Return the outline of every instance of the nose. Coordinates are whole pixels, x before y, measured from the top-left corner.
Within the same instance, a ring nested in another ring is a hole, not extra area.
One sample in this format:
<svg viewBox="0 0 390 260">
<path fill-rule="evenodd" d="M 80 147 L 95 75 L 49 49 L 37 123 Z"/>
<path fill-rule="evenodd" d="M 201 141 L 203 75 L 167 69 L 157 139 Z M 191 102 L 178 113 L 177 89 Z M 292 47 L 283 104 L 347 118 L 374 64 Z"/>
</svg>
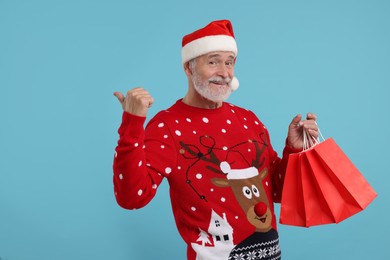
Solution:
<svg viewBox="0 0 390 260">
<path fill-rule="evenodd" d="M 262 216 L 266 213 L 267 209 L 267 205 L 263 202 L 260 202 L 255 205 L 254 210 L 257 216 Z"/>
<path fill-rule="evenodd" d="M 219 67 L 218 74 L 218 76 L 220 76 L 224 78 L 226 78 L 230 77 L 230 73 L 229 69 L 225 64 L 221 64 Z"/>
</svg>

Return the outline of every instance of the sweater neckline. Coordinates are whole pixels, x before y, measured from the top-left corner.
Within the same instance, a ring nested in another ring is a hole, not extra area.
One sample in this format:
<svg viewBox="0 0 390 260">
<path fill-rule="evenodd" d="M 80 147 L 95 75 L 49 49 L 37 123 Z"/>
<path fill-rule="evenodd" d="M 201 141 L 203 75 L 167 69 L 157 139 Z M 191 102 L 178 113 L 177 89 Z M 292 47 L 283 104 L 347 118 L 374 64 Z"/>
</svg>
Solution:
<svg viewBox="0 0 390 260">
<path fill-rule="evenodd" d="M 182 103 L 182 99 L 180 99 L 176 101 L 175 106 L 176 107 L 181 110 L 185 110 L 192 113 L 200 114 L 204 115 L 205 114 L 216 114 L 226 110 L 229 105 L 229 103 L 223 102 L 221 107 L 213 109 L 201 108 L 196 107 L 188 105 L 183 102 Z"/>
</svg>

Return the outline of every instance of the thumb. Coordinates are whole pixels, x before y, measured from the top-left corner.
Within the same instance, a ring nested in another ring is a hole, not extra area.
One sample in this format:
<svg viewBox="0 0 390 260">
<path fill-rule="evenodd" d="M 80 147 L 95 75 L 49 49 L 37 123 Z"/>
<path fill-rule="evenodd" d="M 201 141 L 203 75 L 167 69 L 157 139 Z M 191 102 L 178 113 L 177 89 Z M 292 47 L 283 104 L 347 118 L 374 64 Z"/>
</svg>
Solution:
<svg viewBox="0 0 390 260">
<path fill-rule="evenodd" d="M 117 97 L 118 101 L 122 104 L 123 103 L 125 99 L 124 95 L 120 92 L 114 92 L 114 94 L 113 95 Z"/>
<path fill-rule="evenodd" d="M 292 120 L 290 125 L 293 126 L 298 127 L 300 126 L 301 118 L 302 120 L 302 115 L 299 114 L 295 116 Z"/>
</svg>

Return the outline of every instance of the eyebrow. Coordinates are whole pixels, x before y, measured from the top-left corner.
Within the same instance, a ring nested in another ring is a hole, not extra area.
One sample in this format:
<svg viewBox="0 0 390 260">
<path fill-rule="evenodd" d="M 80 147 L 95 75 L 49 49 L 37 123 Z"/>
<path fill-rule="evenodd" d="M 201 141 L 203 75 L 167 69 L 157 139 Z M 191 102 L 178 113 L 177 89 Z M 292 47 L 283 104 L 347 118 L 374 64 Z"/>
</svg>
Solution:
<svg viewBox="0 0 390 260">
<path fill-rule="evenodd" d="M 219 54 L 211 54 L 207 57 L 210 58 L 219 58 L 222 56 Z M 234 55 L 229 55 L 228 59 L 229 58 L 234 59 L 235 58 Z"/>
</svg>

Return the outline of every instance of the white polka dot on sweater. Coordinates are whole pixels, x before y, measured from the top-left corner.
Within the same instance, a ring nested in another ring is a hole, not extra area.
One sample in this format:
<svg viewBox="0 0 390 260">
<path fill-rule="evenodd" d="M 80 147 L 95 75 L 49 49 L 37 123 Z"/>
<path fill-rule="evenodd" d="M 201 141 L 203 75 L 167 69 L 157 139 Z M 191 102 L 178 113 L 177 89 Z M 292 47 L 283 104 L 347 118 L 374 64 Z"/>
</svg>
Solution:
<svg viewBox="0 0 390 260">
<path fill-rule="evenodd" d="M 138 194 L 140 197 L 143 193 L 143 192 L 142 189 L 138 190 Z"/>
<path fill-rule="evenodd" d="M 192 211 L 196 211 L 196 208 L 195 207 L 191 207 L 191 209 Z"/>
<path fill-rule="evenodd" d="M 202 174 L 198 173 L 197 175 L 196 173 L 196 178 L 198 179 L 202 179 Z"/>
<path fill-rule="evenodd" d="M 119 174 L 119 179 L 122 180 L 123 178 L 123 174 Z"/>
<path fill-rule="evenodd" d="M 205 117 L 203 117 L 202 120 L 204 123 L 208 123 L 209 121 L 209 119 Z"/>
<path fill-rule="evenodd" d="M 166 174 L 170 174 L 172 171 L 173 170 L 169 167 L 167 167 L 166 169 L 165 167 L 165 172 Z"/>
<path fill-rule="evenodd" d="M 142 161 L 143 160 L 139 161 L 138 166 L 139 167 L 143 166 L 142 165 Z"/>
<path fill-rule="evenodd" d="M 176 130 L 175 133 L 177 136 L 181 136 L 181 132 L 178 130 Z"/>
<path fill-rule="evenodd" d="M 221 131 L 222 133 L 226 133 L 227 132 L 226 129 L 221 129 Z"/>
<path fill-rule="evenodd" d="M 228 147 L 224 146 L 221 148 L 225 151 L 228 150 Z"/>
<path fill-rule="evenodd" d="M 190 118 L 186 118 L 186 120 L 187 122 L 191 122 L 191 119 Z"/>
<path fill-rule="evenodd" d="M 160 128 L 164 127 L 164 123 L 159 123 L 158 126 Z"/>
<path fill-rule="evenodd" d="M 140 144 L 136 143 L 135 142 L 134 147 L 138 147 L 139 145 Z"/>
<path fill-rule="evenodd" d="M 245 124 L 244 127 L 245 129 L 249 129 L 248 128 Z"/>
<path fill-rule="evenodd" d="M 225 121 L 228 123 L 226 124 L 231 124 L 231 121 L 229 120 Z"/>
<path fill-rule="evenodd" d="M 259 125 L 259 122 L 257 121 L 254 122 L 256 123 L 254 124 Z"/>
<path fill-rule="evenodd" d="M 222 197 L 221 200 L 221 202 L 226 202 L 226 198 Z"/>
<path fill-rule="evenodd" d="M 158 185 L 157 187 L 157 184 L 153 184 L 152 187 L 153 189 L 157 189 Z"/>
<path fill-rule="evenodd" d="M 166 147 L 163 145 L 160 146 L 162 150 L 163 149 Z"/>
</svg>

